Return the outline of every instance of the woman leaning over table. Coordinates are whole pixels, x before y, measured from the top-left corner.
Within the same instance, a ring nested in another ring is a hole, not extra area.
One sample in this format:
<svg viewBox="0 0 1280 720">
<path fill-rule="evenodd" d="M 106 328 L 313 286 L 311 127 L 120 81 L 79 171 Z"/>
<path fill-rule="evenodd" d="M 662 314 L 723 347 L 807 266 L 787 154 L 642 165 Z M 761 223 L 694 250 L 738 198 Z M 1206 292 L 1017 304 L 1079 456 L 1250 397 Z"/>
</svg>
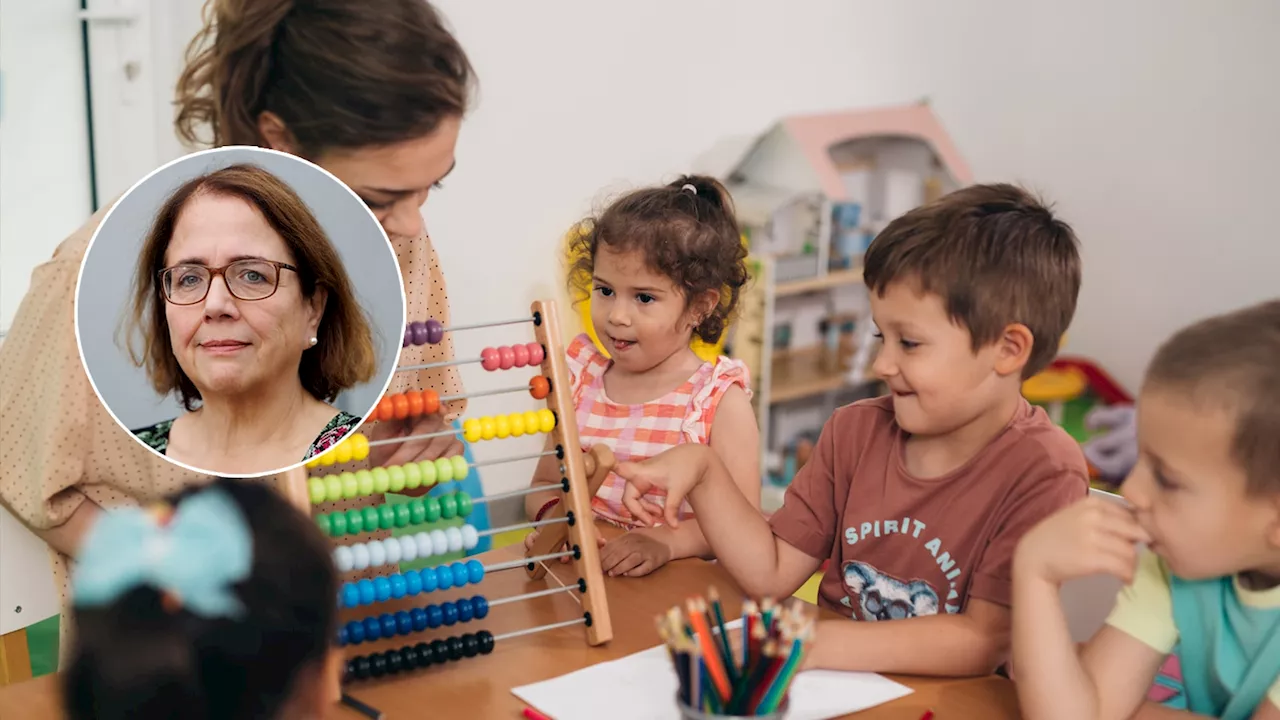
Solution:
<svg viewBox="0 0 1280 720">
<path fill-rule="evenodd" d="M 410 318 L 449 321 L 445 285 L 433 244 L 426 236 L 419 208 L 453 168 L 456 139 L 475 77 L 465 53 L 428 2 L 418 0 L 212 0 L 205 6 L 205 27 L 192 43 L 177 89 L 177 131 L 195 145 L 207 127 L 214 145 L 257 145 L 299 155 L 335 174 L 365 201 L 389 235 L 402 270 Z M 95 395 L 80 360 L 75 337 L 73 302 L 78 271 L 90 238 L 108 208 L 103 208 L 57 248 L 52 259 L 37 268 L 0 352 L 0 433 L 11 452 L 0 453 L 0 502 L 50 544 L 56 582 L 66 608 L 67 561 L 102 507 L 149 501 L 164 496 L 184 484 L 208 480 L 156 456 L 113 420 Z M 387 466 L 453 454 L 462 450 L 456 438 L 382 446 L 367 462 Z M 440 428 L 463 412 L 463 403 L 455 402 L 412 424 L 377 424 L 368 430 L 373 437 L 426 433 Z M 455 368 L 397 374 L 390 391 L 429 387 L 457 395 L 461 384 Z M 401 363 L 419 364 L 451 358 L 453 350 L 447 335 L 442 344 L 405 348 Z M 63 621 L 62 644 L 66 648 L 68 622 Z"/>
</svg>

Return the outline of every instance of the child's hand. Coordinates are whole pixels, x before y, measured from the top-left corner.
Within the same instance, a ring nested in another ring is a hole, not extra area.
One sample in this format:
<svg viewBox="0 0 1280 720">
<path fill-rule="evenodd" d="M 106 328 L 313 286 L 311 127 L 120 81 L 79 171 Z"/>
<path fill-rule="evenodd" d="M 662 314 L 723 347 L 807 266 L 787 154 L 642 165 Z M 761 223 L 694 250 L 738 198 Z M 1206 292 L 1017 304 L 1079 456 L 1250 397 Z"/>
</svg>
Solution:
<svg viewBox="0 0 1280 720">
<path fill-rule="evenodd" d="M 638 519 L 650 527 L 661 517 L 665 516 L 666 524 L 672 528 L 678 527 L 679 508 L 687 496 L 702 480 L 705 464 L 705 453 L 710 451 L 707 446 L 690 443 L 686 443 L 670 449 L 652 458 L 638 463 L 632 462 L 620 463 L 613 471 L 627 481 L 623 499 L 625 507 Z M 659 487 L 667 491 L 664 509 L 643 499 L 643 494 Z"/>
<path fill-rule="evenodd" d="M 624 534 L 603 544 L 601 552 L 602 569 L 609 576 L 625 575 L 631 577 L 638 577 L 649 574 L 671 560 L 671 549 L 667 544 L 642 531 L 636 530 Z"/>
<path fill-rule="evenodd" d="M 1150 541 L 1149 536 L 1137 522 L 1131 511 L 1115 503 L 1093 497 L 1089 497 L 1048 517 L 1024 536 L 1016 552 L 1014 577 L 1025 574 L 1058 586 L 1070 579 L 1101 573 L 1111 574 L 1127 583 L 1132 582 L 1138 559 L 1137 543 Z"/>
</svg>

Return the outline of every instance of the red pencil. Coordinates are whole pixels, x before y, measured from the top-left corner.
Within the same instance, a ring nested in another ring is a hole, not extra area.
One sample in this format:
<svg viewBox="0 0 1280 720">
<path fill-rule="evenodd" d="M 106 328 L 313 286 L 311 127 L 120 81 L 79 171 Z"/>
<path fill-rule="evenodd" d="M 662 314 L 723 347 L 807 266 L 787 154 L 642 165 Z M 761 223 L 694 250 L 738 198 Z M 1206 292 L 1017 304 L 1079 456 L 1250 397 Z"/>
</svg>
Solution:
<svg viewBox="0 0 1280 720">
<path fill-rule="evenodd" d="M 530 707 L 525 707 L 523 711 L 523 716 L 529 720 L 550 720 L 552 719 Z"/>
<path fill-rule="evenodd" d="M 924 714 L 921 716 L 920 720 L 932 720 L 934 715 L 932 710 L 926 710 Z"/>
</svg>

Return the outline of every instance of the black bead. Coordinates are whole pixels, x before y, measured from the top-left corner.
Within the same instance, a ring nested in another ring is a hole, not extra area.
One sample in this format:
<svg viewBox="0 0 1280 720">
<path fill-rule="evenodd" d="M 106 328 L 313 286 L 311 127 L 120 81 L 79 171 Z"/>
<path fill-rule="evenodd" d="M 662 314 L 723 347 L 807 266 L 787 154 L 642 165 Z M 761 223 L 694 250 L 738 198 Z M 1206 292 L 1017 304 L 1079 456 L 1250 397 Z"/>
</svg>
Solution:
<svg viewBox="0 0 1280 720">
<path fill-rule="evenodd" d="M 401 652 L 397 650 L 389 650 L 385 653 L 387 661 L 387 669 L 389 674 L 396 674 L 400 672 L 404 669 L 404 659 Z"/>
<path fill-rule="evenodd" d="M 495 644 L 495 639 L 491 632 L 486 630 L 482 630 L 477 633 L 477 637 L 479 644 L 480 653 L 485 655 L 489 654 L 493 651 Z"/>
<path fill-rule="evenodd" d="M 370 676 L 374 678 L 381 678 L 387 671 L 387 664 L 385 656 L 380 653 L 375 653 L 369 656 L 370 668 Z"/>
<path fill-rule="evenodd" d="M 419 654 L 416 648 L 412 646 L 406 646 L 401 648 L 400 652 L 404 660 L 405 669 L 410 670 L 419 667 Z"/>
<path fill-rule="evenodd" d="M 462 658 L 463 644 L 461 639 L 456 636 L 452 636 L 447 639 L 448 645 L 448 656 L 451 661 L 456 661 Z"/>
<path fill-rule="evenodd" d="M 431 646 L 425 642 L 420 642 L 415 646 L 418 656 L 418 667 L 426 668 L 434 662 L 434 653 Z"/>
<path fill-rule="evenodd" d="M 464 656 L 468 658 L 475 657 L 479 652 L 479 641 L 475 634 L 467 633 L 462 637 L 463 645 L 462 651 Z"/>
<path fill-rule="evenodd" d="M 448 646 L 444 639 L 436 639 L 431 642 L 431 647 L 433 655 L 433 662 L 436 664 L 444 664 L 448 659 Z"/>
<path fill-rule="evenodd" d="M 363 655 L 353 658 L 347 665 L 353 668 L 353 676 L 357 679 L 364 680 L 370 677 L 371 668 L 368 657 Z"/>
</svg>

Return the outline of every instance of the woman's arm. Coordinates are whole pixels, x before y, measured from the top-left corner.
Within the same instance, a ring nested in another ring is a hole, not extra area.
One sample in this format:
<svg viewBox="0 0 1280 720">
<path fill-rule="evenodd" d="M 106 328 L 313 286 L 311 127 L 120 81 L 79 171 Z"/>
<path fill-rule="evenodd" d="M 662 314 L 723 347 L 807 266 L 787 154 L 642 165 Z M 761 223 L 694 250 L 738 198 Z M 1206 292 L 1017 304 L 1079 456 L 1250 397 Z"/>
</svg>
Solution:
<svg viewBox="0 0 1280 720">
<path fill-rule="evenodd" d="M 73 558 L 77 556 L 79 548 L 87 532 L 102 511 L 98 505 L 86 498 L 72 513 L 65 523 L 45 530 L 36 530 L 35 534 L 52 547 L 63 554 Z"/>
</svg>

